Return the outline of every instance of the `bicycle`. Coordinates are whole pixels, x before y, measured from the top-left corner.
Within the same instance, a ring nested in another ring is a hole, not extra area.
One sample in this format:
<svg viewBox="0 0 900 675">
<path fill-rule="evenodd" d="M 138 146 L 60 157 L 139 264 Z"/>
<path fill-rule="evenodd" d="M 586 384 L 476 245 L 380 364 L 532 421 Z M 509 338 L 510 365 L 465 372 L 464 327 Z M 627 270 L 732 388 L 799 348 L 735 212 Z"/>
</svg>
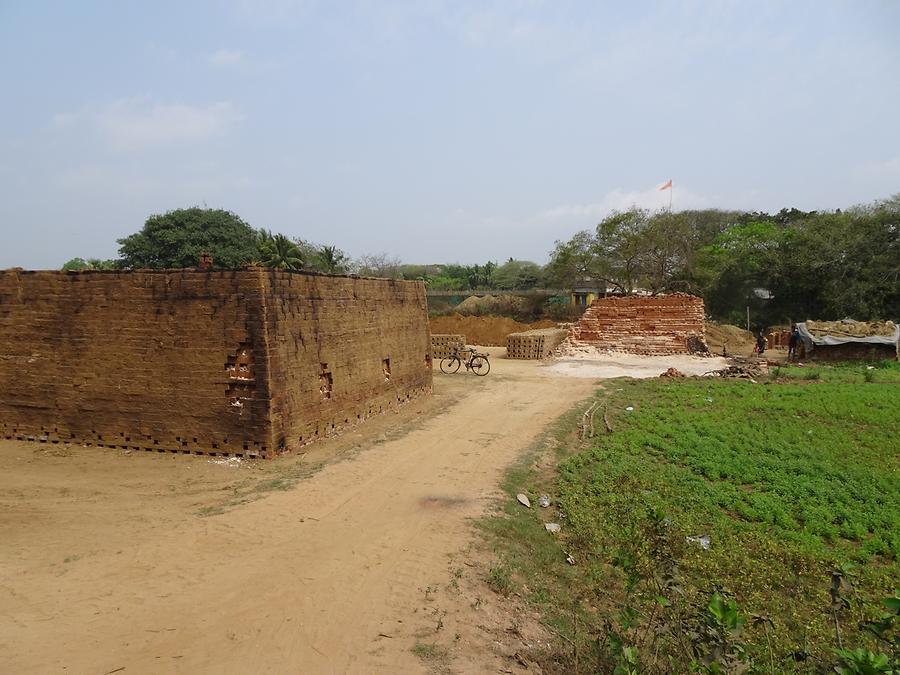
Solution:
<svg viewBox="0 0 900 675">
<path fill-rule="evenodd" d="M 488 374 L 490 370 L 490 365 L 487 354 L 478 352 L 473 348 L 466 348 L 462 349 L 454 348 L 448 357 L 444 358 L 440 361 L 440 368 L 443 373 L 448 374 L 453 374 L 459 371 L 460 365 L 465 365 L 467 371 L 470 371 L 479 376 L 484 376 Z M 468 353 L 468 358 L 462 355 Z"/>
</svg>

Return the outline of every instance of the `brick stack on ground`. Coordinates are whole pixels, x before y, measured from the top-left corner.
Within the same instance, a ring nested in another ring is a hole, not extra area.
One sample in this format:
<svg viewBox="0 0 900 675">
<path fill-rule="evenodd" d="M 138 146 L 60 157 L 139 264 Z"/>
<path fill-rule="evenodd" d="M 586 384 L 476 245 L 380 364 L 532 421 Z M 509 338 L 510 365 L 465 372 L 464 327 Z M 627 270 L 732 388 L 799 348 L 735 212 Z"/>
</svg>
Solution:
<svg viewBox="0 0 900 675">
<path fill-rule="evenodd" d="M 449 357 L 452 351 L 465 349 L 466 339 L 465 335 L 457 334 L 431 334 L 432 357 L 437 360 Z"/>
<path fill-rule="evenodd" d="M 431 352 L 424 283 L 334 276 L 250 268 L 230 271 L 195 270 L 87 272 L 0 271 L 0 435 L 8 438 L 131 449 L 219 455 L 268 456 L 292 449 L 432 390 Z"/>
<path fill-rule="evenodd" d="M 671 295 L 609 297 L 599 298 L 586 310 L 581 319 L 570 328 L 569 335 L 560 347 L 560 353 L 597 350 L 632 353 L 642 355 L 666 355 L 695 353 L 688 345 L 704 339 L 704 306 L 702 298 L 687 294 L 676 293 Z"/>
<path fill-rule="evenodd" d="M 537 360 L 549 357 L 557 346 L 567 337 L 568 333 L 565 329 L 548 328 L 544 329 L 536 329 L 507 335 L 507 357 L 514 359 L 528 359 Z"/>
</svg>

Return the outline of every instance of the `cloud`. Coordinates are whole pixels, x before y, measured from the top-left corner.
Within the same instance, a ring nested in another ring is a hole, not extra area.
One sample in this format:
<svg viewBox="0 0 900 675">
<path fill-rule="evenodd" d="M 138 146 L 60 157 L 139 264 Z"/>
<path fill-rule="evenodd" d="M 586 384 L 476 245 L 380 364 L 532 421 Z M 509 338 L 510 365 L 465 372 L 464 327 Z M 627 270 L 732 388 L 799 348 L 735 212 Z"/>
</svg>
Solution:
<svg viewBox="0 0 900 675">
<path fill-rule="evenodd" d="M 223 67 L 238 65 L 242 63 L 244 59 L 244 52 L 237 50 L 219 49 L 208 56 L 208 61 L 213 65 Z"/>
<path fill-rule="evenodd" d="M 230 127 L 242 120 L 243 116 L 228 102 L 217 102 L 205 105 L 171 104 L 156 103 L 143 99 L 122 99 L 101 108 L 86 108 L 76 113 L 64 113 L 53 116 L 53 125 L 58 128 L 86 126 L 92 128 L 114 149 L 128 151 L 161 145 L 203 141 L 224 135 Z"/>
<path fill-rule="evenodd" d="M 634 190 L 628 191 L 618 188 L 608 192 L 599 201 L 577 204 L 558 205 L 540 212 L 532 216 L 530 220 L 537 223 L 565 223 L 570 224 L 581 223 L 585 226 L 592 226 L 614 211 L 620 211 L 635 207 L 656 210 L 669 207 L 670 191 L 660 191 L 657 186 L 643 190 Z M 712 200 L 676 184 L 671 194 L 673 209 L 677 210 L 701 208 L 709 208 Z"/>
</svg>

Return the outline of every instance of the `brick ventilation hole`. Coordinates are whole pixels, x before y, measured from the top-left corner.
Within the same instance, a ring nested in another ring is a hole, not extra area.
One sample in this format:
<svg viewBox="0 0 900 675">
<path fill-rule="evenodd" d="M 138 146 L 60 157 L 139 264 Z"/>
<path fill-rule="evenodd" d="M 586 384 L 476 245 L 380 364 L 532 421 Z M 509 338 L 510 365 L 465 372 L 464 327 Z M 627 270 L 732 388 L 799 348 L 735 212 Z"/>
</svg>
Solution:
<svg viewBox="0 0 900 675">
<path fill-rule="evenodd" d="M 244 402 L 253 398 L 255 391 L 255 379 L 252 346 L 248 341 L 240 344 L 234 354 L 229 356 L 225 365 L 225 369 L 230 381 L 226 389 L 226 397 L 230 406 L 234 409 L 238 410 L 238 414 L 242 414 L 245 403 Z"/>
<path fill-rule="evenodd" d="M 391 377 L 391 367 L 390 358 L 383 358 L 382 361 L 382 368 L 385 382 L 389 382 Z"/>
<path fill-rule="evenodd" d="M 324 400 L 329 400 L 332 398 L 333 384 L 333 377 L 331 372 L 327 368 L 327 363 L 320 363 L 321 370 L 320 375 L 320 391 Z"/>
</svg>

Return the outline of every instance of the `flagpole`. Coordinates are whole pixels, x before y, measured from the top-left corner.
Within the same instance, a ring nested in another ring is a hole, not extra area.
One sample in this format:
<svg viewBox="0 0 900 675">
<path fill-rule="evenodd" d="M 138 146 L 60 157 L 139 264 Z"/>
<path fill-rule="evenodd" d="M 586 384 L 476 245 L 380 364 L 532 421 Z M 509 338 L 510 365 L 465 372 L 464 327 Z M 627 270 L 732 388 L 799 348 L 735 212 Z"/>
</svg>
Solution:
<svg viewBox="0 0 900 675">
<path fill-rule="evenodd" d="M 670 185 L 670 200 L 669 209 L 671 215 L 672 208 L 672 204 L 674 189 L 674 185 L 673 183 L 671 187 Z"/>
</svg>

